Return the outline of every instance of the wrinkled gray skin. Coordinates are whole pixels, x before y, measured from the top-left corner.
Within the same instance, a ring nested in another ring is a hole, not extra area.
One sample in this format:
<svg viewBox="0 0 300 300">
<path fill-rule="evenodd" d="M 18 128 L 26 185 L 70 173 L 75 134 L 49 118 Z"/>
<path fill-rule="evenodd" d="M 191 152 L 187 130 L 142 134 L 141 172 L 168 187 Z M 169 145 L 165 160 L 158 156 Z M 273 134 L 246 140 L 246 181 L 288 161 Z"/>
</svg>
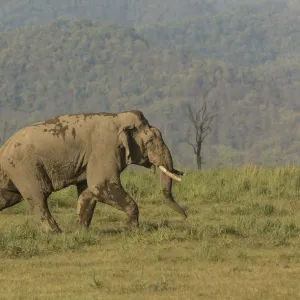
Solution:
<svg viewBox="0 0 300 300">
<path fill-rule="evenodd" d="M 150 168 L 161 165 L 177 174 L 183 174 L 173 169 L 173 164 L 170 152 L 157 128 L 151 126 L 140 111 L 128 111 L 117 114 L 98 113 L 90 114 L 64 115 L 23 128 L 12 136 L 0 149 L 0 211 L 18 203 L 23 199 L 28 201 L 34 214 L 40 221 L 43 229 L 53 232 L 62 232 L 49 210 L 47 200 L 51 193 L 71 185 L 76 185 L 78 192 L 77 210 L 78 222 L 85 227 L 89 227 L 97 201 L 108 204 L 127 213 L 129 225 L 137 226 L 139 214 L 138 207 L 134 200 L 124 190 L 120 182 L 120 174 L 130 163 Z M 172 179 L 160 171 L 162 190 L 166 204 L 186 218 L 185 212 L 174 200 L 172 194 Z"/>
</svg>

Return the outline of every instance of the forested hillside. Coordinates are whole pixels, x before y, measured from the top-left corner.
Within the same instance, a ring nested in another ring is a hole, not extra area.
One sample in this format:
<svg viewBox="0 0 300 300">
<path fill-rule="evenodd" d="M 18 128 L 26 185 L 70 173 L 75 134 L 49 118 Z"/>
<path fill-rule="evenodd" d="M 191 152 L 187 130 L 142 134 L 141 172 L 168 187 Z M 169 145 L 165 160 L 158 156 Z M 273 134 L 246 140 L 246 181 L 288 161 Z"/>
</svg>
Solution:
<svg viewBox="0 0 300 300">
<path fill-rule="evenodd" d="M 190 133 L 186 109 L 187 103 L 200 103 L 203 96 L 208 95 L 209 109 L 217 115 L 212 125 L 212 130 L 205 143 L 204 167 L 229 166 L 250 162 L 267 165 L 299 162 L 300 138 L 299 130 L 300 110 L 300 5 L 294 1 L 272 0 L 252 1 L 224 0 L 187 0 L 167 1 L 129 0 L 123 1 L 65 0 L 37 1 L 3 0 L 0 5 L 0 83 L 0 134 L 7 119 L 8 127 L 7 136 L 27 124 L 62 113 L 97 111 L 118 111 L 135 108 L 143 110 L 151 123 L 161 128 L 163 134 L 175 157 L 175 163 L 191 168 L 194 164 L 192 149 L 187 143 Z M 71 20 L 52 20 L 61 17 Z"/>
<path fill-rule="evenodd" d="M 267 63 L 265 72 L 271 73 L 281 81 L 300 80 L 300 71 L 298 67 L 300 63 L 300 3 L 293 0 L 178 0 L 127 0 L 121 1 L 115 0 L 2 0 L 0 7 L 0 31 L 9 28 L 21 27 L 34 24 L 46 24 L 57 18 L 64 18 L 68 19 L 81 18 L 101 21 L 101 23 L 124 24 L 135 26 L 139 34 L 154 46 L 166 49 L 175 49 L 181 53 L 189 56 L 194 55 L 204 58 L 208 57 L 229 62 L 235 65 L 251 67 Z M 269 65 L 270 60 L 275 64 Z"/>
<path fill-rule="evenodd" d="M 164 22 L 153 24 L 147 24 L 139 27 L 139 33 L 142 34 L 150 41 L 165 48 L 176 48 L 177 50 L 186 54 L 198 54 L 230 61 L 235 64 L 241 65 L 252 66 L 274 60 L 280 56 L 290 53 L 299 53 L 300 47 L 300 4 L 290 2 L 271 0 L 273 1 L 249 1 L 249 5 L 242 1 L 235 6 L 227 5 L 232 9 L 221 10 L 211 13 L 203 14 L 199 16 L 187 19 L 183 18 L 172 22 Z"/>
<path fill-rule="evenodd" d="M 0 23 L 2 28 L 12 28 L 41 23 L 47 23 L 53 19 L 61 17 L 71 19 L 78 17 L 83 17 L 89 19 L 96 19 L 109 22 L 116 24 L 128 24 L 136 26 L 143 24 L 153 24 L 159 22 L 169 22 L 176 21 L 181 18 L 187 18 L 194 17 L 205 14 L 228 9 L 227 4 L 234 5 L 239 2 L 236 0 L 157 0 L 77 0 L 2 0 L 0 8 Z"/>
</svg>

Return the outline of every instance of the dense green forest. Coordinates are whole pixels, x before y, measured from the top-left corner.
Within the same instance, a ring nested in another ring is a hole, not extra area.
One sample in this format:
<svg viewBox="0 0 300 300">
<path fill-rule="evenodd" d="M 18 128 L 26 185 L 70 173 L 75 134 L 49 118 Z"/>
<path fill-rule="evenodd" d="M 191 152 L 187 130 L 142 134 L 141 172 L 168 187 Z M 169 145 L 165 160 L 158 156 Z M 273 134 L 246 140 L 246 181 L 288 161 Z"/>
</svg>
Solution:
<svg viewBox="0 0 300 300">
<path fill-rule="evenodd" d="M 299 162 L 300 138 L 299 130 L 300 110 L 300 5 L 294 1 L 273 0 L 251 1 L 225 0 L 181 0 L 156 1 L 140 0 L 114 1 L 76 0 L 11 1 L 3 0 L 0 5 L 0 98 L 0 134 L 7 119 L 8 136 L 21 127 L 36 121 L 59 114 L 92 111 L 120 111 L 126 109 L 141 109 L 153 125 L 160 128 L 174 156 L 175 163 L 186 167 L 195 166 L 192 150 L 187 143 L 192 133 L 187 114 L 187 103 L 199 106 L 203 98 L 207 98 L 209 109 L 216 115 L 210 133 L 205 142 L 204 155 L 205 167 L 232 166 L 247 163 L 270 165 Z"/>
<path fill-rule="evenodd" d="M 53 19 L 62 17 L 70 19 L 78 17 L 84 17 L 88 19 L 95 19 L 116 24 L 129 24 L 134 26 L 138 26 L 144 24 L 153 24 L 159 22 L 172 22 L 184 18 L 198 17 L 207 13 L 213 13 L 230 9 L 227 5 L 234 6 L 239 3 L 239 0 L 157 0 L 69 0 L 1 0 L 0 17 L 2 28 L 12 28 L 39 23 L 47 23 Z"/>
</svg>

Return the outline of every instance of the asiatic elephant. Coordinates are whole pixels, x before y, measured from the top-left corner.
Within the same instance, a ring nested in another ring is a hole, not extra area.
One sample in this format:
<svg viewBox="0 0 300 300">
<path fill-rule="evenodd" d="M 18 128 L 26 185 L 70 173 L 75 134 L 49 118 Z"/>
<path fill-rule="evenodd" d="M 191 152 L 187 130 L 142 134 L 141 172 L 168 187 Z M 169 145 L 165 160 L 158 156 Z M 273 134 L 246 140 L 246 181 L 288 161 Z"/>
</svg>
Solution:
<svg viewBox="0 0 300 300">
<path fill-rule="evenodd" d="M 172 179 L 181 180 L 174 174 L 183 175 L 180 171 L 173 169 L 172 157 L 158 129 L 150 125 L 141 111 L 133 110 L 116 114 L 102 113 L 63 115 L 25 127 L 14 134 L 0 149 L 0 211 L 18 203 L 23 199 L 28 201 L 33 212 L 37 216 L 45 230 L 55 232 L 62 232 L 49 210 L 47 200 L 51 193 L 71 185 L 76 185 L 79 197 L 77 203 L 77 220 L 83 226 L 88 228 L 97 202 L 105 203 L 125 212 L 128 217 L 129 225 L 138 226 L 139 213 L 137 204 L 123 188 L 120 181 L 120 174 L 130 163 L 150 168 L 154 165 L 160 169 L 161 188 L 166 204 L 186 218 L 186 213 L 175 201 L 172 195 Z"/>
</svg>

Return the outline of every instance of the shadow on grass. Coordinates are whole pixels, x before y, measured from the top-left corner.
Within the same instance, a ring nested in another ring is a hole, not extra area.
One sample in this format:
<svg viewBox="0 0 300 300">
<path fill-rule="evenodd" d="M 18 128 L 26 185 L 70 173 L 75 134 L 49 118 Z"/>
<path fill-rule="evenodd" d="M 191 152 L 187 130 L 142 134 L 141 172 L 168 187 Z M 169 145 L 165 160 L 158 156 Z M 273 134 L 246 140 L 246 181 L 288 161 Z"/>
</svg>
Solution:
<svg viewBox="0 0 300 300">
<path fill-rule="evenodd" d="M 161 223 L 145 222 L 141 222 L 137 228 L 132 228 L 125 225 L 125 226 L 118 228 L 107 228 L 103 229 L 103 228 L 99 230 L 99 233 L 104 234 L 113 234 L 117 235 L 123 233 L 137 233 L 154 232 L 160 230 L 164 228 L 172 228 L 169 223 L 168 221 L 162 221 Z"/>
</svg>

